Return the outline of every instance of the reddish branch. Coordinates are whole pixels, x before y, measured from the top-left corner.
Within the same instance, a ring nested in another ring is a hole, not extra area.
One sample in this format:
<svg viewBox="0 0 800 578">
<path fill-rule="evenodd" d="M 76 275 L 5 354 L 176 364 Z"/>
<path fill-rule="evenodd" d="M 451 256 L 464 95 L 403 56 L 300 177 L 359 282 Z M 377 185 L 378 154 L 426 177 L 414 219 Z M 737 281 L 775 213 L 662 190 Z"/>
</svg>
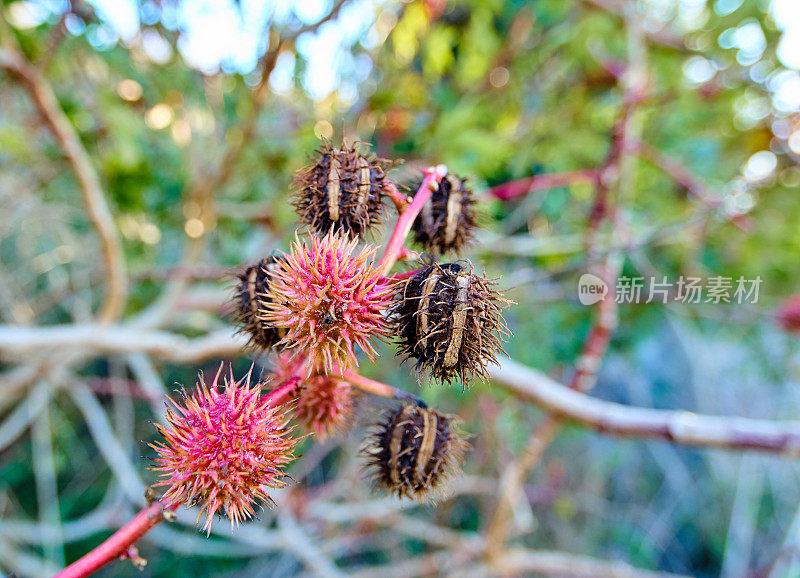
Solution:
<svg viewBox="0 0 800 578">
<path fill-rule="evenodd" d="M 591 183 L 596 181 L 598 173 L 595 169 L 587 169 L 568 172 L 543 174 L 509 182 L 491 188 L 487 191 L 502 201 L 536 191 L 562 187 L 578 183 Z"/>
<path fill-rule="evenodd" d="M 412 201 L 401 211 L 390 238 L 386 245 L 378 264 L 382 269 L 385 276 L 402 253 L 405 240 L 412 227 L 414 221 L 433 192 L 447 173 L 447 168 L 442 165 L 425 169 L 423 181 Z"/>
<path fill-rule="evenodd" d="M 165 519 L 165 511 L 170 513 L 174 510 L 174 506 L 166 506 L 159 501 L 152 504 L 143 509 L 131 520 L 101 544 L 84 556 L 57 573 L 53 578 L 79 578 L 91 575 L 111 562 L 125 555 L 140 538 L 159 523 Z"/>
<path fill-rule="evenodd" d="M 627 145 L 627 149 L 632 153 L 645 159 L 662 170 L 686 190 L 690 194 L 709 207 L 718 209 L 723 203 L 723 199 L 715 192 L 700 182 L 690 170 L 678 161 L 665 154 L 653 146 L 638 140 L 630 140 Z M 743 214 L 735 215 L 725 214 L 725 218 L 745 232 L 752 230 L 753 222 L 749 216 Z"/>
</svg>

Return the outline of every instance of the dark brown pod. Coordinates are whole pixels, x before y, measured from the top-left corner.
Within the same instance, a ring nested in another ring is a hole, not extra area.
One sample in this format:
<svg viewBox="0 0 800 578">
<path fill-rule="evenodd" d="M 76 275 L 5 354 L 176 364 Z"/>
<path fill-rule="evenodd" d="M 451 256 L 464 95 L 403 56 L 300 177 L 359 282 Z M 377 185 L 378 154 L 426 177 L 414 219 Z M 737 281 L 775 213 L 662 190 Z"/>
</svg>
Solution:
<svg viewBox="0 0 800 578">
<path fill-rule="evenodd" d="M 328 142 L 317 152 L 319 156 L 313 163 L 299 171 L 295 179 L 296 190 L 293 203 L 302 222 L 306 224 L 315 235 L 325 235 L 331 230 L 351 236 L 361 235 L 380 221 L 385 213 L 384 199 L 389 183 L 385 170 L 389 163 L 380 159 L 359 154 L 355 145 L 334 147 Z"/>
<path fill-rule="evenodd" d="M 464 456 L 469 446 L 461 433 L 455 430 L 453 417 L 444 415 L 433 409 L 407 404 L 389 415 L 369 441 L 363 451 L 368 457 L 368 467 L 379 487 L 400 498 L 407 498 L 422 502 L 434 501 L 445 496 L 447 481 L 460 471 Z"/>
<path fill-rule="evenodd" d="M 449 383 L 458 377 L 465 388 L 476 377 L 486 381 L 488 377 L 487 364 L 497 363 L 496 354 L 503 350 L 502 344 L 510 333 L 501 312 L 510 302 L 502 297 L 492 281 L 474 274 L 471 263 L 464 265 L 457 263 L 429 265 L 401 284 L 391 310 L 400 342 L 398 353 L 404 360 L 415 359 L 418 375 L 426 371 L 437 381 Z"/>
<path fill-rule="evenodd" d="M 473 241 L 476 222 L 475 200 L 473 192 L 465 186 L 466 180 L 449 173 L 441 182 L 437 190 L 433 192 L 413 224 L 415 239 L 428 252 L 439 255 L 450 253 L 460 253 Z"/>
<path fill-rule="evenodd" d="M 278 258 L 273 255 L 252 265 L 245 267 L 237 274 L 238 282 L 234 290 L 235 316 L 241 332 L 249 337 L 249 346 L 260 349 L 269 349 L 281 340 L 285 333 L 285 329 L 273 327 L 259 318 L 258 310 L 262 303 L 269 300 L 269 285 L 271 272 L 278 262 Z"/>
</svg>

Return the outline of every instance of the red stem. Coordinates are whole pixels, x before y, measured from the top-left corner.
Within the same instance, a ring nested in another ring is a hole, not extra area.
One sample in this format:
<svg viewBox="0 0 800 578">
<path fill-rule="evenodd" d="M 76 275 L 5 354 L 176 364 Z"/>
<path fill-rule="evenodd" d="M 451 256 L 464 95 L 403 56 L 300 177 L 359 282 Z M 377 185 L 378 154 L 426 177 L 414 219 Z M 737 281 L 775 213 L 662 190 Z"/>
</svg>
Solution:
<svg viewBox="0 0 800 578">
<path fill-rule="evenodd" d="M 263 397 L 271 401 L 276 406 L 286 402 L 291 398 L 293 393 L 297 388 L 301 381 L 299 376 L 295 375 L 287 380 L 281 385 L 265 394 Z"/>
<path fill-rule="evenodd" d="M 398 213 L 402 213 L 412 200 L 402 193 L 401 193 L 393 183 L 389 182 L 386 188 L 387 195 L 393 203 L 398 211 Z"/>
<path fill-rule="evenodd" d="M 539 190 L 543 190 L 565 186 L 576 183 L 583 182 L 591 183 L 596 181 L 598 173 L 595 169 L 586 169 L 568 172 L 543 174 L 501 184 L 489 189 L 490 193 L 501 200 L 505 200 Z"/>
<path fill-rule="evenodd" d="M 424 171 L 424 179 L 411 203 L 401 211 L 391 236 L 378 263 L 377 264 L 385 276 L 397 260 L 401 252 L 403 245 L 415 219 L 422 209 L 424 205 L 441 180 L 447 173 L 447 169 L 443 164 L 429 168 Z"/>
<path fill-rule="evenodd" d="M 367 378 L 350 370 L 345 370 L 338 378 L 366 392 L 376 395 L 389 398 L 401 400 L 407 403 L 413 403 L 422 407 L 426 407 L 425 403 L 416 396 L 403 390 L 381 382 Z"/>
<path fill-rule="evenodd" d="M 92 574 L 111 562 L 123 556 L 136 541 L 164 519 L 164 511 L 173 511 L 176 507 L 171 505 L 167 506 L 157 501 L 142 510 L 130 521 L 101 544 L 81 558 L 56 574 L 53 578 L 81 578 Z"/>
<path fill-rule="evenodd" d="M 419 269 L 413 269 L 409 271 L 395 273 L 385 278 L 391 281 L 401 281 L 412 277 L 419 272 Z"/>
<path fill-rule="evenodd" d="M 395 396 L 396 388 L 387 384 L 367 378 L 350 370 L 345 370 L 341 375 L 341 379 L 369 393 L 380 396 L 391 398 Z"/>
</svg>

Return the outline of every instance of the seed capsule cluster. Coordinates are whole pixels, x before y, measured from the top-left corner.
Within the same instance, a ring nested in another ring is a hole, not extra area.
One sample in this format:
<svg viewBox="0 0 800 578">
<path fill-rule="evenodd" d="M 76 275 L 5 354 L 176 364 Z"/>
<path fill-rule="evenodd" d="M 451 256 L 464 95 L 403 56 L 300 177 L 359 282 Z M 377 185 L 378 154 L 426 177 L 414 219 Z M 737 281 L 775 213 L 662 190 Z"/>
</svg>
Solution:
<svg viewBox="0 0 800 578">
<path fill-rule="evenodd" d="M 369 466 L 378 486 L 397 497 L 408 498 L 423 502 L 434 500 L 445 493 L 447 480 L 459 471 L 465 452 L 469 446 L 460 433 L 455 431 L 452 417 L 444 415 L 435 410 L 408 404 L 389 415 L 364 450 L 369 459 Z"/>
<path fill-rule="evenodd" d="M 424 247 L 427 251 L 436 254 L 459 253 L 472 242 L 476 225 L 475 202 L 473 192 L 465 186 L 466 180 L 452 174 L 446 176 L 425 204 L 413 224 L 415 241 Z"/>
<path fill-rule="evenodd" d="M 302 221 L 317 235 L 324 235 L 332 230 L 348 236 L 362 235 L 381 220 L 385 211 L 383 200 L 389 183 L 384 170 L 388 163 L 379 159 L 358 154 L 355 144 L 348 147 L 345 143 L 336 148 L 326 142 L 313 163 L 298 172 L 295 181 L 296 191 L 294 204 Z"/>
<path fill-rule="evenodd" d="M 496 353 L 502 350 L 502 343 L 509 332 L 500 311 L 509 303 L 495 288 L 495 283 L 473 273 L 471 264 L 450 263 L 442 265 L 434 263 L 421 270 L 402 284 L 392 308 L 400 341 L 399 354 L 406 359 L 415 359 L 418 373 L 428 372 L 434 379 L 449 383 L 458 377 L 465 388 L 474 377 L 488 380 L 487 365 L 496 362 Z"/>
<path fill-rule="evenodd" d="M 275 327 L 259 318 L 259 309 L 265 301 L 270 301 L 270 281 L 271 275 L 279 264 L 279 259 L 273 255 L 243 269 L 237 274 L 238 282 L 235 288 L 234 300 L 236 309 L 235 314 L 241 332 L 248 336 L 250 347 L 265 349 L 271 348 L 285 336 L 285 329 Z"/>
<path fill-rule="evenodd" d="M 272 393 L 291 409 L 293 419 L 320 438 L 348 428 L 353 422 L 354 386 L 365 387 L 354 370 L 360 355 L 374 361 L 377 341 L 396 339 L 400 358 L 414 361 L 417 375 L 427 374 L 442 384 L 458 381 L 466 388 L 474 378 L 488 379 L 487 365 L 494 363 L 509 332 L 500 311 L 509 304 L 491 279 L 475 274 L 471 262 L 428 263 L 411 275 L 387 276 L 384 265 L 393 263 L 398 247 L 390 241 L 391 250 L 378 260 L 376 246 L 359 246 L 364 233 L 381 221 L 385 213 L 384 200 L 389 195 L 400 211 L 416 211 L 420 205 L 405 203 L 385 174 L 388 162 L 361 154 L 355 145 L 324 143 L 313 163 L 297 172 L 293 204 L 310 233 L 307 239 L 296 238 L 289 251 L 248 266 L 238 274 L 234 303 L 240 330 L 248 335 L 252 347 L 279 353 L 270 381 L 277 385 Z M 449 477 L 459 470 L 469 444 L 456 429 L 453 417 L 428 408 L 414 396 L 377 383 L 390 391 L 384 395 L 407 402 L 385 418 L 364 449 L 378 485 L 397 497 L 427 502 L 442 495 Z M 417 243 L 436 256 L 462 252 L 473 240 L 476 223 L 476 200 L 464 179 L 437 167 L 426 174 L 425 183 L 435 189 L 410 225 Z M 407 231 L 409 214 L 400 217 L 395 233 Z"/>
</svg>

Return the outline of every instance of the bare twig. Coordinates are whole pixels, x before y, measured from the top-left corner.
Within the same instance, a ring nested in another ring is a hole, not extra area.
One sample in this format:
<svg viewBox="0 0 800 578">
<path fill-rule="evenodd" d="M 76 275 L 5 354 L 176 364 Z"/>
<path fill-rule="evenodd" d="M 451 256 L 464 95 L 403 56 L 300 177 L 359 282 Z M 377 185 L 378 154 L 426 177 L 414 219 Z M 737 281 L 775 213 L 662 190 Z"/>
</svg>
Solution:
<svg viewBox="0 0 800 578">
<path fill-rule="evenodd" d="M 124 258 L 117 229 L 107 203 L 106 196 L 97 173 L 74 128 L 64 113 L 58 100 L 50 85 L 37 68 L 30 63 L 17 45 L 0 14 L 0 32 L 4 44 L 0 51 L 0 67 L 16 78 L 27 92 L 48 128 L 63 150 L 73 169 L 79 183 L 89 219 L 98 234 L 106 277 L 106 297 L 98 316 L 101 322 L 112 322 L 121 316 L 127 299 L 128 287 Z"/>
<path fill-rule="evenodd" d="M 6 448 L 20 436 L 40 414 L 47 404 L 50 398 L 49 387 L 45 384 L 40 384 L 29 393 L 26 397 L 6 418 L 0 425 L 0 451 Z"/>
<path fill-rule="evenodd" d="M 723 199 L 720 194 L 703 184 L 686 166 L 649 144 L 633 138 L 627 145 L 628 150 L 648 161 L 663 171 L 686 190 L 690 194 L 712 209 L 720 209 L 723 204 Z M 722 214 L 729 221 L 743 231 L 748 232 L 752 230 L 753 224 L 752 218 L 745 214 L 730 215 L 723 210 Z"/>
<path fill-rule="evenodd" d="M 735 417 L 703 415 L 681 410 L 662 410 L 634 407 L 597 399 L 567 388 L 542 373 L 504 357 L 492 375 L 494 380 L 550 414 L 568 419 L 600 432 L 629 437 L 660 439 L 691 446 L 732 449 L 753 449 L 800 458 L 800 422 L 788 421 L 784 422 Z"/>
<path fill-rule="evenodd" d="M 536 191 L 562 187 L 580 183 L 594 183 L 598 177 L 598 171 L 590 169 L 558 173 L 543 174 L 501 184 L 488 189 L 488 193 L 501 200 L 505 200 Z"/>
<path fill-rule="evenodd" d="M 53 451 L 52 434 L 48 408 L 46 404 L 35 420 L 32 429 L 33 465 L 40 525 L 49 525 L 61 531 L 61 520 L 56 479 L 57 472 Z M 56 535 L 57 539 L 45 545 L 44 549 L 45 557 L 51 562 L 62 567 L 64 563 L 64 545 L 63 538 L 58 531 Z"/>
<path fill-rule="evenodd" d="M 76 405 L 83 415 L 86 423 L 102 457 L 106 462 L 129 499 L 138 504 L 143 503 L 143 494 L 145 485 L 142 481 L 127 455 L 126 451 L 115 436 L 105 411 L 87 386 L 74 379 L 70 386 L 69 391 Z"/>
<path fill-rule="evenodd" d="M 190 363 L 216 357 L 221 357 L 240 354 L 245 344 L 243 340 L 232 335 L 233 329 L 227 328 L 200 338 L 191 339 L 170 332 L 141 330 L 122 326 L 80 325 L 63 325 L 47 327 L 0 326 L 0 353 L 7 355 L 25 355 L 52 348 L 69 351 L 77 351 L 92 355 L 107 354 L 143 353 L 177 363 Z"/>
</svg>

